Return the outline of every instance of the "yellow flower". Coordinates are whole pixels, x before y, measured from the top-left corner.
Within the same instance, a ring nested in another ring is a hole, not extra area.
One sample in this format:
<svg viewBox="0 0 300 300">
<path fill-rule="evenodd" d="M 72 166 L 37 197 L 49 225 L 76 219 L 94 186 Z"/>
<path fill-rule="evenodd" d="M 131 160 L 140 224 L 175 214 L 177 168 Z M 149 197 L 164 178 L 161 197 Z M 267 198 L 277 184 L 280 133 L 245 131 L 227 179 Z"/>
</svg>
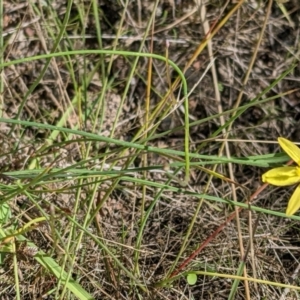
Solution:
<svg viewBox="0 0 300 300">
<path fill-rule="evenodd" d="M 288 166 L 275 168 L 267 172 L 262 175 L 262 181 L 269 183 L 276 186 L 286 186 L 295 184 L 300 182 L 300 149 L 294 144 L 290 141 L 284 138 L 280 137 L 279 136 L 278 141 L 283 150 L 297 163 L 297 166 Z M 300 207 L 300 185 L 298 185 L 290 199 L 286 211 L 286 215 L 293 215 Z"/>
</svg>

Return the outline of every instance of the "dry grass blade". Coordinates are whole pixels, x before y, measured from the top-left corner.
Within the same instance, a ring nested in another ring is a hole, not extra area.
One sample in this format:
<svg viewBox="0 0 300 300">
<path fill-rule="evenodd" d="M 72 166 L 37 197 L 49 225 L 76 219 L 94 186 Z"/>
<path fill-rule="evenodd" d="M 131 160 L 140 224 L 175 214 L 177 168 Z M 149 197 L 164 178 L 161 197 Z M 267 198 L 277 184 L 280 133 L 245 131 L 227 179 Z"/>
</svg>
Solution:
<svg viewBox="0 0 300 300">
<path fill-rule="evenodd" d="M 298 1 L 169 1 L 112 1 L 108 0 L 78 1 L 14 1 L 0 0 L 1 19 L 0 138 L 0 232 L 0 298 L 15 299 L 53 298 L 108 299 L 293 299 L 298 291 L 299 215 L 288 218 L 284 214 L 290 189 L 261 186 L 261 175 L 268 168 L 284 164 L 290 159 L 280 152 L 276 140 L 279 135 L 299 143 L 300 134 L 299 127 L 299 30 L 300 6 Z M 29 228 L 35 220 L 44 220 Z M 251 194 L 255 201 L 247 202 Z"/>
</svg>

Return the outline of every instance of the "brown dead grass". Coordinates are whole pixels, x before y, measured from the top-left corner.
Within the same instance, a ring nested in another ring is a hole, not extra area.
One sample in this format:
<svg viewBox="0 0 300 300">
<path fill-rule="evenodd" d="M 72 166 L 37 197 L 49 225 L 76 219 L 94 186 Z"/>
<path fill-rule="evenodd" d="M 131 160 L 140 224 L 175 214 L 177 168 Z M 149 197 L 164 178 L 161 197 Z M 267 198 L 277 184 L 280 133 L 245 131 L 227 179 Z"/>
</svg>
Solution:
<svg viewBox="0 0 300 300">
<path fill-rule="evenodd" d="M 243 82 L 266 15 L 267 3 L 248 0 L 216 35 L 211 42 L 221 99 L 217 102 L 208 53 L 206 49 L 198 56 L 186 73 L 189 89 L 194 89 L 189 98 L 191 120 L 198 120 L 234 107 L 239 93 L 243 91 L 240 105 L 246 104 L 285 71 L 295 57 L 299 57 L 299 29 L 300 6 L 297 0 L 289 0 L 285 6 L 294 24 L 292 28 L 274 1 L 249 80 L 244 86 Z M 232 280 L 199 276 L 196 286 L 189 286 L 183 278 L 162 289 L 152 287 L 165 277 L 179 250 L 199 200 L 176 193 L 164 192 L 153 210 L 145 227 L 139 257 L 139 277 L 149 288 L 149 295 L 131 287 L 130 281 L 106 254 L 87 237 L 78 253 L 73 272 L 74 278 L 97 299 L 227 299 L 232 286 Z M 29 94 L 28 90 L 40 74 L 45 62 L 37 61 L 4 68 L 3 117 L 13 118 L 19 115 L 21 119 L 56 125 L 69 106 L 84 78 L 100 61 L 100 56 L 76 57 L 68 61 L 61 58 L 53 59 L 39 84 Z M 249 241 L 249 222 L 257 223 L 254 239 L 254 259 L 247 258 L 246 269 L 249 276 L 282 283 L 298 285 L 299 227 L 295 221 L 267 215 L 252 214 L 252 221 L 247 213 L 241 213 L 239 221 L 240 231 L 245 247 Z M 264 139 L 276 141 L 279 135 L 298 141 L 300 134 L 299 127 L 300 93 L 294 92 L 277 100 L 249 109 L 234 123 L 228 137 L 229 152 L 231 156 L 259 155 L 278 151 L 277 145 L 264 143 Z M 111 83 L 106 99 L 105 117 L 100 121 L 88 117 L 85 123 L 79 125 L 82 130 L 91 131 L 95 123 L 99 124 L 94 129 L 98 134 L 110 135 L 114 120 L 118 117 L 118 125 L 113 138 L 130 140 L 141 126 L 146 92 L 147 74 L 147 61 L 141 59 L 137 67 L 134 81 L 118 116 L 117 111 L 133 61 L 130 57 L 115 57 L 109 76 Z M 115 254 L 130 271 L 134 268 L 134 249 L 141 216 L 142 189 L 134 184 L 122 181 L 110 194 L 91 229 L 95 233 L 101 234 Z M 205 35 L 199 13 L 200 9 L 193 1 L 160 1 L 156 13 L 154 36 L 148 36 L 144 51 L 149 51 L 151 38 L 154 53 L 166 56 L 166 40 L 169 40 L 168 57 L 183 68 Z M 40 8 L 41 16 L 29 2 L 4 1 L 4 38 L 6 45 L 4 56 L 6 61 L 48 52 L 53 46 L 53 38 L 50 33 L 57 34 L 58 30 L 53 18 L 53 11 L 36 1 L 35 8 Z M 205 250 L 189 266 L 190 270 L 206 270 L 221 273 L 236 274 L 241 258 L 237 225 L 232 221 Z M 15 128 L 13 132 L 2 124 L 1 130 L 2 152 L 1 162 L 2 172 L 26 168 L 39 148 L 50 133 L 44 130 Z M 89 0 L 73 7 L 70 21 L 60 45 L 61 49 L 98 49 L 95 25 Z M 125 19 L 116 49 L 137 51 L 153 6 L 152 1 L 132 1 L 126 9 Z M 223 204 L 203 205 L 183 259 L 191 254 L 226 218 L 233 209 Z M 55 279 L 30 259 L 20 268 L 24 280 L 20 282 L 22 299 L 39 299 L 56 285 Z M 103 48 L 112 49 L 124 7 L 123 2 L 101 0 L 99 4 Z M 72 212 L 75 192 L 70 181 L 66 186 L 53 183 L 53 192 L 39 194 L 43 210 L 49 211 L 49 202 Z M 151 108 L 160 101 L 159 94 L 163 94 L 170 88 L 166 73 L 170 71 L 163 62 L 153 61 L 153 72 Z M 283 212 L 290 194 L 289 189 L 276 189 L 272 187 L 261 195 L 256 205 Z M 260 184 L 260 177 L 264 170 L 240 165 L 232 165 L 235 180 L 253 193 Z M 251 299 L 296 299 L 296 293 L 272 286 L 249 283 Z M 221 125 L 221 119 L 216 119 L 191 127 L 191 149 L 195 151 L 202 140 L 210 138 Z M 99 64 L 82 100 L 82 113 L 92 108 L 103 87 Z M 82 160 L 81 143 L 57 148 L 59 158 L 56 166 L 66 167 Z M 23 211 L 32 218 L 40 213 L 20 194 L 12 202 L 13 211 L 20 224 L 25 221 Z M 213 1 L 205 4 L 207 19 L 210 25 L 229 11 L 233 4 L 222 1 Z M 43 250 L 52 253 L 60 263 L 60 257 L 47 237 L 52 232 L 48 230 L 34 230 L 27 235 Z M 183 150 L 183 129 L 148 143 L 156 146 Z M 293 73 L 283 80 L 265 96 L 272 96 L 299 87 L 299 62 Z M 2 299 L 14 299 L 14 287 L 7 262 L 1 274 Z M 160 122 L 157 132 L 173 129 L 183 123 L 183 111 L 179 108 Z M 220 180 L 212 180 L 208 194 L 232 198 L 232 186 Z M 202 193 L 208 180 L 208 175 L 198 170 L 193 170 L 189 189 Z M 202 152 L 208 154 L 218 154 L 224 136 L 218 135 Z M 65 1 L 56 0 L 51 3 L 58 19 L 64 19 Z M 72 128 L 82 120 L 76 105 L 65 126 Z M 147 165 L 168 164 L 172 159 L 150 154 Z M 125 153 L 122 161 L 112 150 L 106 163 L 111 164 L 118 159 L 117 167 L 122 167 L 131 152 Z M 101 200 L 110 188 L 111 181 L 103 181 L 99 189 L 96 202 Z M 57 223 L 62 239 L 67 238 L 69 224 L 63 219 Z M 44 168 L 52 163 L 52 153 L 42 152 L 41 164 Z M 157 172 L 149 172 L 148 177 L 157 182 L 165 182 L 167 177 Z M 155 189 L 148 189 L 145 204 L 147 209 L 156 194 Z M 246 299 L 244 285 L 240 283 L 235 299 Z M 248 194 L 242 189 L 236 189 L 237 201 L 244 201 Z M 93 145 L 91 156 L 104 152 L 104 145 Z M 82 204 L 90 192 L 88 185 L 81 196 Z M 228 174 L 227 166 L 219 166 L 217 170 L 223 174 Z M 78 15 L 80 9 L 84 14 L 85 24 L 80 23 Z M 83 203 L 79 218 L 84 215 L 86 208 Z M 54 192 L 67 187 L 67 193 Z M 136 167 L 141 166 L 141 160 L 134 161 Z M 197 84 L 200 77 L 207 71 L 205 77 Z M 104 62 L 108 64 L 111 58 L 105 57 Z M 64 141 L 60 135 L 56 142 Z M 171 79 L 175 80 L 175 74 L 171 73 Z"/>
</svg>

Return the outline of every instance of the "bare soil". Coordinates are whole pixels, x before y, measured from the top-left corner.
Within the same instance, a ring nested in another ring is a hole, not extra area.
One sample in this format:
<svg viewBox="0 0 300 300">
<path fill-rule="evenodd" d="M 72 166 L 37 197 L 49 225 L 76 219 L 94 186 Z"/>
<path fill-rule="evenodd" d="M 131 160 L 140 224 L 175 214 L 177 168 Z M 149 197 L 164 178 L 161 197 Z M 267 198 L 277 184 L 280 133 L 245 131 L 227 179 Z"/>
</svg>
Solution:
<svg viewBox="0 0 300 300">
<path fill-rule="evenodd" d="M 253 100 L 296 61 L 295 69 L 262 97 L 266 98 L 282 94 L 299 87 L 300 70 L 299 57 L 300 3 L 295 0 L 284 2 L 290 21 L 285 17 L 277 2 L 273 1 L 266 27 L 247 82 L 244 81 L 267 14 L 269 1 L 249 0 L 231 17 L 212 39 L 213 63 L 206 47 L 185 73 L 189 90 L 189 111 L 191 123 L 236 107 L 239 93 L 243 91 L 239 107 Z M 96 299 L 228 299 L 233 283 L 232 279 L 199 275 L 196 285 L 188 285 L 184 276 L 164 288 L 157 288 L 154 284 L 165 278 L 181 246 L 198 203 L 199 199 L 179 192 L 165 191 L 156 204 L 145 226 L 139 256 L 139 278 L 148 288 L 148 294 L 133 288 L 130 280 L 104 251 L 87 237 L 78 251 L 72 276 Z M 85 86 L 86 74 L 93 74 L 82 99 L 82 114 L 91 112 L 103 88 L 102 67 L 107 67 L 113 57 L 93 54 L 84 56 L 78 55 L 67 58 L 58 57 L 52 60 L 41 78 L 37 81 L 46 64 L 45 59 L 5 67 L 3 73 L 2 116 L 54 125 L 58 123 L 81 87 Z M 90 1 L 73 2 L 70 18 L 58 47 L 62 51 L 88 49 L 113 49 L 137 52 L 145 34 L 145 29 L 155 6 L 154 1 L 130 1 L 127 7 L 123 1 L 100 0 L 97 5 L 100 21 L 94 15 Z M 298 285 L 300 235 L 298 221 L 253 212 L 250 220 L 248 212 L 242 212 L 239 222 L 245 247 L 249 244 L 249 221 L 255 227 L 253 257 L 249 254 L 245 259 L 248 276 L 280 283 Z M 275 142 L 280 135 L 299 142 L 300 91 L 296 90 L 274 100 L 249 108 L 233 122 L 228 136 L 230 156 L 244 157 L 278 152 L 279 148 Z M 143 124 L 147 81 L 148 59 L 142 58 L 138 62 L 129 91 L 122 103 L 127 78 L 132 70 L 134 57 L 116 55 L 113 59 L 111 71 L 107 75 L 111 84 L 104 98 L 105 117 L 101 121 L 87 117 L 80 129 L 129 142 Z M 50 52 L 59 33 L 58 20 L 62 22 L 65 16 L 67 1 L 51 1 L 51 8 L 44 1 L 4 1 L 3 32 L 5 46 L 2 60 L 9 61 Z M 157 193 L 155 188 L 149 188 L 142 212 L 142 189 L 131 182 L 120 181 L 103 204 L 97 220 L 100 228 L 93 224 L 90 229 L 94 234 L 100 230 L 103 238 L 122 263 L 133 272 L 135 248 L 142 215 L 147 211 Z M 167 56 L 183 70 L 186 64 L 206 35 L 200 13 L 204 9 L 189 0 L 173 1 L 159 1 L 156 9 L 153 33 L 148 35 L 143 51 Z M 33 127 L 24 128 L 1 123 L 0 137 L 2 146 L 1 172 L 26 169 L 51 132 Z M 235 275 L 242 259 L 236 222 L 232 221 L 193 261 L 185 270 L 200 270 Z M 204 202 L 187 248 L 180 262 L 187 257 L 220 225 L 234 209 L 229 204 Z M 30 257 L 19 267 L 24 278 L 20 282 L 22 299 L 55 299 L 46 295 L 57 283 L 53 275 L 44 273 L 43 269 Z M 169 134 L 152 139 L 147 145 L 183 151 L 184 131 L 181 127 L 184 121 L 183 108 L 179 108 L 159 121 L 156 134 L 171 130 Z M 223 125 L 218 117 L 190 127 L 191 151 L 196 151 L 204 140 L 210 139 L 200 154 L 218 155 L 225 134 L 216 131 Z M 261 174 L 267 170 L 245 165 L 232 165 L 233 179 L 244 187 L 236 190 L 237 200 L 242 202 L 261 185 Z M 153 60 L 153 73 L 150 109 L 154 109 L 177 76 L 176 72 L 162 61 Z M 31 191 L 35 195 L 39 195 L 43 209 L 50 213 L 51 203 L 72 213 L 75 197 L 71 180 L 67 185 L 69 193 L 57 192 L 65 185 L 53 183 L 53 193 Z M 258 206 L 283 212 L 293 189 L 269 187 L 254 203 Z M 298 299 L 297 293 L 270 285 L 249 283 L 251 299 Z M 218 1 L 204 2 L 208 25 L 218 24 L 238 1 Z M 59 157 L 54 167 L 67 167 L 83 160 L 79 144 L 63 144 L 56 153 Z M 21 225 L 26 221 L 22 211 L 32 218 L 39 216 L 39 212 L 21 192 L 12 199 L 13 212 Z M 1 299 L 15 299 L 15 288 L 8 257 L 0 272 Z M 41 248 L 50 254 L 54 247 L 45 236 L 51 235 L 51 228 L 45 226 L 26 235 Z M 192 169 L 189 187 L 191 191 L 202 193 L 210 176 L 198 169 Z M 219 179 L 213 179 L 207 194 L 233 199 L 231 185 Z M 122 159 L 113 152 L 118 148 L 111 146 L 107 164 L 118 161 L 116 167 L 122 167 L 133 153 L 129 149 Z M 170 158 L 149 153 L 147 165 L 167 165 L 174 160 Z M 74 128 L 78 123 L 78 101 L 64 126 Z M 41 167 L 52 166 L 53 149 L 41 152 Z M 102 181 L 96 201 L 100 202 L 111 187 L 111 181 Z M 164 183 L 168 178 L 162 173 L 152 171 L 147 175 L 153 182 Z M 92 155 L 101 155 L 108 149 L 105 144 L 92 144 Z M 244 284 L 240 283 L 235 299 L 247 299 Z M 216 97 L 216 88 L 213 81 L 212 64 L 216 67 L 220 102 Z M 67 236 L 67 220 L 63 217 L 59 224 L 63 240 Z M 228 167 L 220 165 L 216 170 L 230 178 Z M 90 191 L 88 185 L 81 195 L 83 204 Z M 102 46 L 97 37 L 97 21 L 101 28 Z M 142 167 L 142 155 L 132 163 L 136 167 Z M 64 136 L 59 134 L 54 143 L 64 142 Z M 117 117 L 118 123 L 112 136 L 113 123 Z M 177 89 L 173 93 L 180 98 L 183 92 Z M 180 182 L 172 181 L 174 187 L 181 188 Z M 84 204 L 78 218 L 85 216 Z M 54 256 L 60 263 L 60 257 L 56 252 Z"/>
</svg>

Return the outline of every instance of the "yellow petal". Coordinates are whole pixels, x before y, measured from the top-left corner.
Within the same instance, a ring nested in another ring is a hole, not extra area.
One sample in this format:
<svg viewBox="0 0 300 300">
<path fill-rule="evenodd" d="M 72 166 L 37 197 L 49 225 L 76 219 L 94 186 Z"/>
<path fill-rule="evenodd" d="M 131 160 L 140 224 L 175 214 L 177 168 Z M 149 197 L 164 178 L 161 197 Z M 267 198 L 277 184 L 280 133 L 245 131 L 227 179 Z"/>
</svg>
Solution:
<svg viewBox="0 0 300 300">
<path fill-rule="evenodd" d="M 286 215 L 290 215 L 288 216 L 295 214 L 300 207 L 300 185 L 298 185 L 298 186 L 295 190 L 289 201 L 286 211 Z"/>
<path fill-rule="evenodd" d="M 272 169 L 262 175 L 262 181 L 265 182 L 269 183 L 276 186 L 286 186 L 298 183 L 300 182 L 300 169 L 297 167 L 290 167 L 286 166 L 288 167 L 281 167 Z"/>
<path fill-rule="evenodd" d="M 284 138 L 280 137 L 279 136 L 278 141 L 279 143 L 282 148 L 290 157 L 291 158 L 300 166 L 300 149 L 295 144 L 288 140 Z"/>
</svg>

